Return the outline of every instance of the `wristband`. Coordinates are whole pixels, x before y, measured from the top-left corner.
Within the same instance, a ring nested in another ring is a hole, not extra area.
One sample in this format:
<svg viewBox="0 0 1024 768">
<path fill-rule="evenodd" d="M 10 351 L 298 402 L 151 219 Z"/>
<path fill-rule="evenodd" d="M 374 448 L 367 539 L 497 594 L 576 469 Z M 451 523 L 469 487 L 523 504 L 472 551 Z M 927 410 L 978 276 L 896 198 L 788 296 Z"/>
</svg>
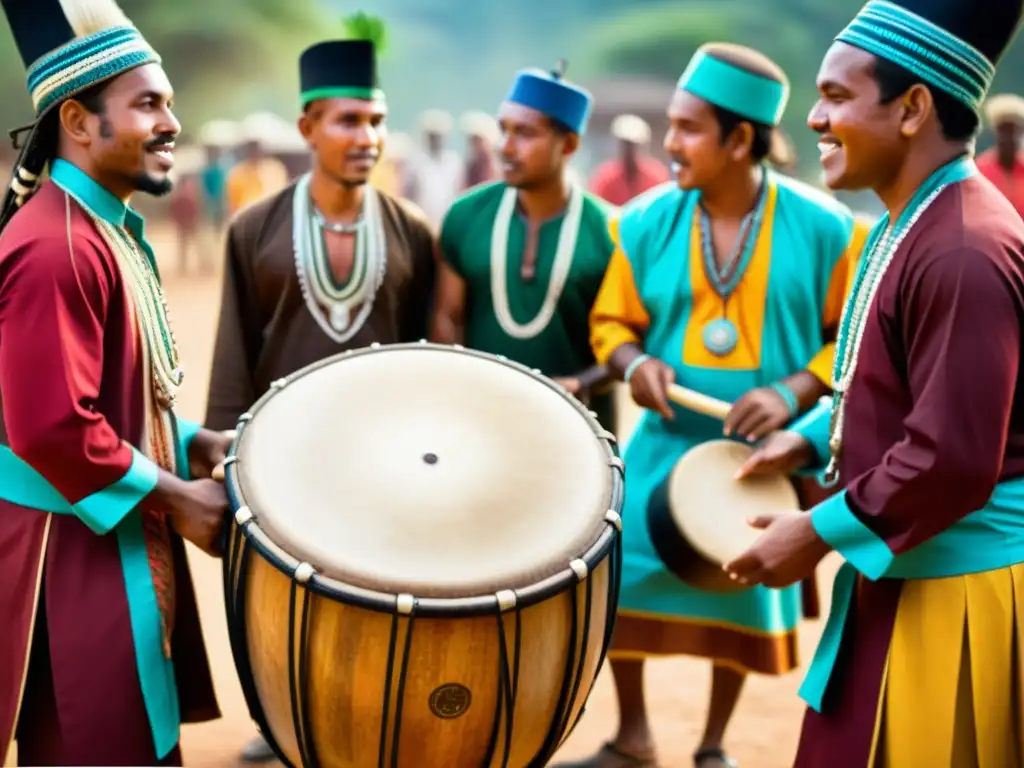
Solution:
<svg viewBox="0 0 1024 768">
<path fill-rule="evenodd" d="M 635 358 L 625 369 L 623 379 L 625 383 L 629 383 L 632 376 L 641 365 L 651 359 L 653 358 L 648 354 L 641 354 Z"/>
<path fill-rule="evenodd" d="M 796 415 L 799 411 L 799 402 L 794 392 L 786 385 L 780 382 L 774 382 L 768 386 L 775 391 L 782 398 L 789 410 L 791 417 Z"/>
</svg>

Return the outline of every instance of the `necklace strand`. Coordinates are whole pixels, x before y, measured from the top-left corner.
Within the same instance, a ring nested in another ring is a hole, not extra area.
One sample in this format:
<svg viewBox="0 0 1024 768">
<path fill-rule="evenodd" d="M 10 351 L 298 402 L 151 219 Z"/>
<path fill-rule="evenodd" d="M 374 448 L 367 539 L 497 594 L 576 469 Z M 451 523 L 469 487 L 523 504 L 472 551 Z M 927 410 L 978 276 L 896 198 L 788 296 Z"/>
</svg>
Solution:
<svg viewBox="0 0 1024 768">
<path fill-rule="evenodd" d="M 529 323 L 521 324 L 513 318 L 509 304 L 507 271 L 509 234 L 518 196 L 516 188 L 508 187 L 504 193 L 492 228 L 491 257 L 491 289 L 494 312 L 500 326 L 508 336 L 519 339 L 531 339 L 541 334 L 552 320 L 572 267 L 581 223 L 584 198 L 582 191 L 574 185 L 571 191 L 567 209 L 560 228 L 556 251 L 548 286 L 542 305 L 536 316 Z"/>
</svg>

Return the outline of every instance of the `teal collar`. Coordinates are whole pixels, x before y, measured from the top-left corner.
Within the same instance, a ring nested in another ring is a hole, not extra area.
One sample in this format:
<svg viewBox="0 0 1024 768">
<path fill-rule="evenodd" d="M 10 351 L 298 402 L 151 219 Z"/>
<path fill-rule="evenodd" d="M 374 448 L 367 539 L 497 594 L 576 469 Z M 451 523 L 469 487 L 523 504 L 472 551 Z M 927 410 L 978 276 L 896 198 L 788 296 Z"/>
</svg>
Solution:
<svg viewBox="0 0 1024 768">
<path fill-rule="evenodd" d="M 82 170 L 73 164 L 63 159 L 56 159 L 51 163 L 50 176 L 54 183 L 63 189 L 96 216 L 116 226 L 126 227 L 140 243 L 144 242 L 144 218 L 124 203 Z"/>
</svg>

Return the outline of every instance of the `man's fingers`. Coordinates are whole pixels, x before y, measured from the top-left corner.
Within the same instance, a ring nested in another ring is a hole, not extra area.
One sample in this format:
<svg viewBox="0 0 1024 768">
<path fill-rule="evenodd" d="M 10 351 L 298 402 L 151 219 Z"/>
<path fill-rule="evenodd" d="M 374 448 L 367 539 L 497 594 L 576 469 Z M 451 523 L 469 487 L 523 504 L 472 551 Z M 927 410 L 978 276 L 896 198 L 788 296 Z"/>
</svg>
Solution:
<svg viewBox="0 0 1024 768">
<path fill-rule="evenodd" d="M 781 516 L 778 515 L 763 515 L 748 519 L 748 525 L 756 529 L 762 530 L 766 529 Z"/>
<path fill-rule="evenodd" d="M 770 459 L 767 451 L 763 448 L 758 448 L 751 455 L 737 471 L 734 476 L 734 480 L 741 480 L 747 477 L 768 472 Z"/>
</svg>

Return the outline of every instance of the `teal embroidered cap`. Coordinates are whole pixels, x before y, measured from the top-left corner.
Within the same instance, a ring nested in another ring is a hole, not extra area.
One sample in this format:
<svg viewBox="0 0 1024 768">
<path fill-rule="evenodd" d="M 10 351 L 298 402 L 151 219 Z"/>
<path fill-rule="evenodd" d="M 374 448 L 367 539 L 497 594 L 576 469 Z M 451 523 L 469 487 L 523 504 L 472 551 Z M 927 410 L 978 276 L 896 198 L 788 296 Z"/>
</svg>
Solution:
<svg viewBox="0 0 1024 768">
<path fill-rule="evenodd" d="M 678 87 L 708 102 L 756 123 L 772 126 L 777 126 L 781 119 L 788 101 L 790 91 L 789 84 L 753 72 L 715 57 L 705 46 L 696 52 L 678 82 Z"/>
<path fill-rule="evenodd" d="M 142 65 L 161 62 L 160 58 L 113 0 L 2 0 L 3 8 L 27 71 L 27 84 L 36 116 L 40 116 L 52 106 L 92 86 Z"/>
<path fill-rule="evenodd" d="M 996 66 L 986 55 L 969 43 L 925 17 L 887 0 L 870 0 L 848 26 L 837 36 L 836 40 L 859 48 L 902 67 L 920 78 L 926 83 L 952 96 L 975 112 L 979 112 L 995 76 Z"/>
</svg>

